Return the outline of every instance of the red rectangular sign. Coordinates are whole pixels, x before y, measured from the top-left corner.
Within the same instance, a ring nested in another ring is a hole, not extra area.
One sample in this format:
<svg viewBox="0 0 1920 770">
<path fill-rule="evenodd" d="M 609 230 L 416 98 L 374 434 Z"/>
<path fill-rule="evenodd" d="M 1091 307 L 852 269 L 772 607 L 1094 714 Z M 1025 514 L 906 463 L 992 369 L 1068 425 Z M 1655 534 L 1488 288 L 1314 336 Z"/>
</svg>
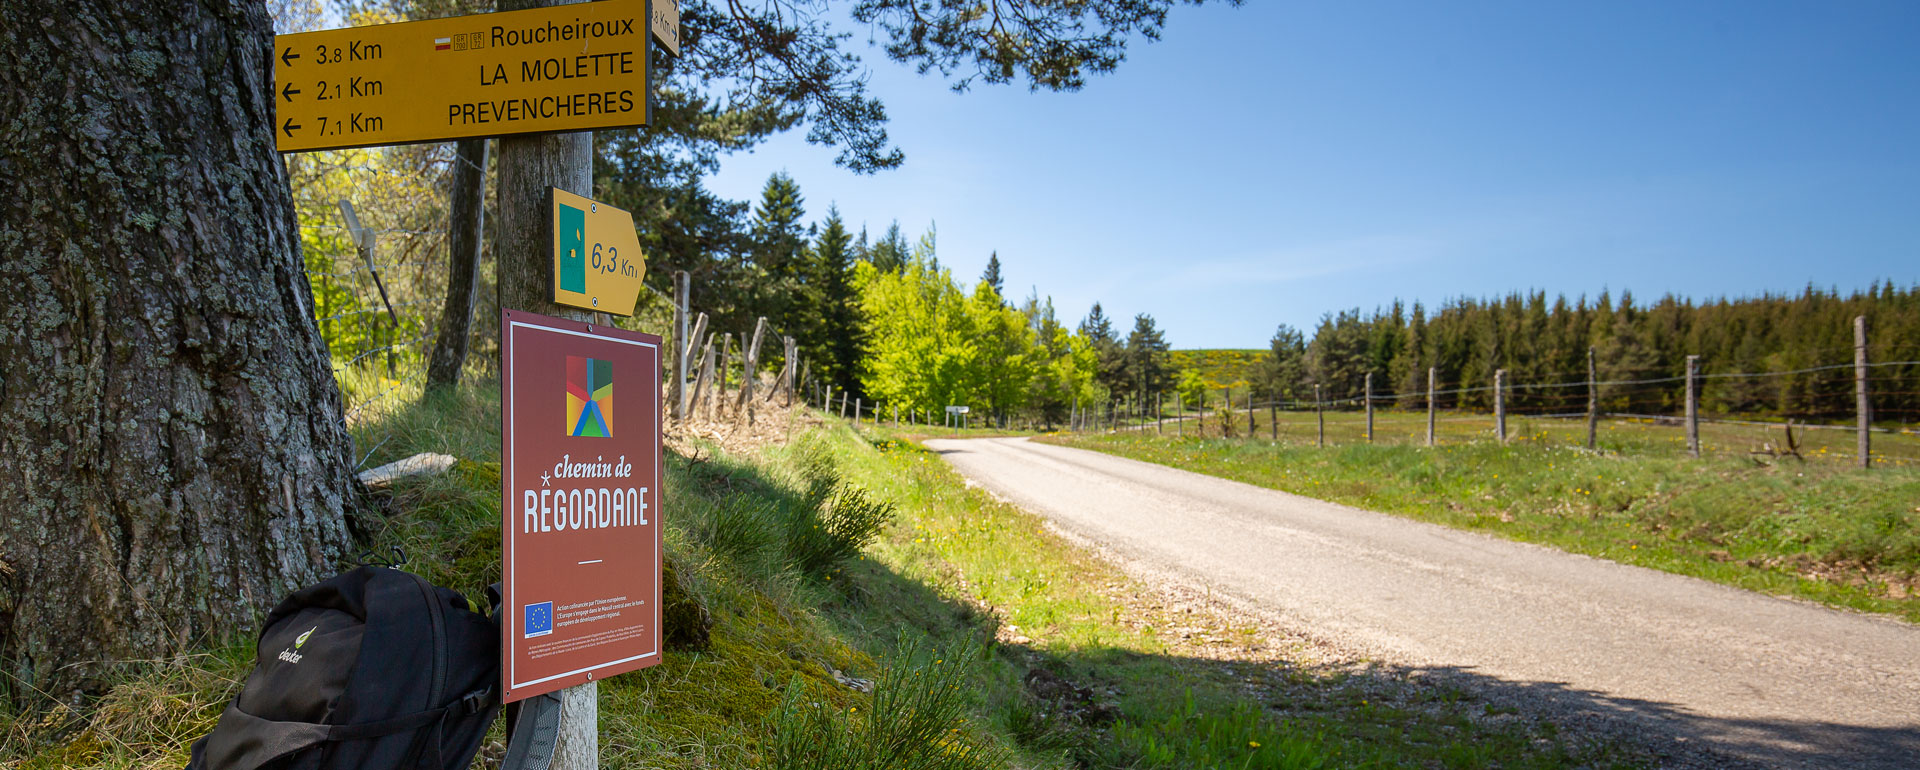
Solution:
<svg viewBox="0 0 1920 770">
<path fill-rule="evenodd" d="M 507 703 L 656 664 L 660 653 L 660 529 L 658 524 L 661 456 L 660 337 L 518 311 L 505 311 L 502 322 L 502 377 L 503 691 Z"/>
</svg>

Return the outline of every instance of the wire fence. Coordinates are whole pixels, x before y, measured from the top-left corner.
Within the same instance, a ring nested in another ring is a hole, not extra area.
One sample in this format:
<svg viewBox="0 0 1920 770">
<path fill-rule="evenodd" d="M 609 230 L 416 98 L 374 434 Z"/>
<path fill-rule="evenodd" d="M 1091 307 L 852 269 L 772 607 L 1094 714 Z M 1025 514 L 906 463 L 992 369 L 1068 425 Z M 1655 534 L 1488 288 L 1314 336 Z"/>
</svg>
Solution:
<svg viewBox="0 0 1920 770">
<path fill-rule="evenodd" d="M 1374 391 L 1370 383 L 1360 395 L 1340 398 L 1256 398 L 1246 391 L 1215 391 L 1197 408 L 1176 396 L 1138 406 L 1116 404 L 1076 414 L 1069 427 L 1081 431 L 1152 431 L 1159 435 L 1221 437 L 1322 446 L 1377 444 L 1442 446 L 1481 442 L 1588 447 L 1614 452 L 1681 456 L 1740 455 L 1766 462 L 1782 460 L 1841 462 L 1902 467 L 1920 466 L 1920 410 L 1913 407 L 1920 390 L 1920 355 L 1900 360 L 1830 362 L 1778 371 L 1717 370 L 1703 360 L 1691 374 L 1608 379 L 1586 376 L 1546 382 L 1510 382 L 1501 371 L 1489 382 L 1442 382 L 1434 375 L 1428 388 Z M 1789 404 L 1787 409 L 1741 411 L 1738 405 Z"/>
</svg>

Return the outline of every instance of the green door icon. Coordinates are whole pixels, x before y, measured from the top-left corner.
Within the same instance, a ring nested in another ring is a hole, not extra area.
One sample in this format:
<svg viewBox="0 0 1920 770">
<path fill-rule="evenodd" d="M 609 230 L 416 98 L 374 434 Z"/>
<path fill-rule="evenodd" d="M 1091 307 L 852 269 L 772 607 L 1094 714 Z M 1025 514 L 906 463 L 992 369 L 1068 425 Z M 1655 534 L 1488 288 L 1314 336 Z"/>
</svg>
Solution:
<svg viewBox="0 0 1920 770">
<path fill-rule="evenodd" d="M 581 293 L 585 293 L 586 257 L 584 239 L 584 210 L 558 203 L 557 229 L 560 271 L 560 290 Z"/>
</svg>

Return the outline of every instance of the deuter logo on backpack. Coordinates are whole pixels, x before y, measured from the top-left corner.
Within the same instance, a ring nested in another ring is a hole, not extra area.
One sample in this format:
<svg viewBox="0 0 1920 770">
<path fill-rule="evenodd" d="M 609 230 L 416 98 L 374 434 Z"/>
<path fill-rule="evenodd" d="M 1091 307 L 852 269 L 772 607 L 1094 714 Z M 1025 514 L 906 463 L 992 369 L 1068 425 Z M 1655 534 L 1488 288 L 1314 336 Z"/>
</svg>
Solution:
<svg viewBox="0 0 1920 770">
<path fill-rule="evenodd" d="M 292 646 L 277 655 L 278 660 L 292 664 L 298 664 L 304 656 L 298 652 L 317 629 L 317 624 L 296 638 Z"/>
</svg>

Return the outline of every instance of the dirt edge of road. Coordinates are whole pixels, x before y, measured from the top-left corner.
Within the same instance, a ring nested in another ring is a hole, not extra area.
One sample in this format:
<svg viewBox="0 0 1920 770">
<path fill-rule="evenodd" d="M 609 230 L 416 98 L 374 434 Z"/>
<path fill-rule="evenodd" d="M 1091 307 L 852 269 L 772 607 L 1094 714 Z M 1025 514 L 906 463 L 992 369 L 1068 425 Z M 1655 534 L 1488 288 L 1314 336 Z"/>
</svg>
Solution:
<svg viewBox="0 0 1920 770">
<path fill-rule="evenodd" d="M 1650 722 L 1568 703 L 1548 690 L 1527 687 L 1491 686 L 1485 676 L 1409 663 L 1386 651 L 1359 645 L 1260 606 L 1247 598 L 1215 590 L 1193 575 L 1158 569 L 1023 507 L 968 477 L 965 484 L 1039 519 L 1049 532 L 1103 560 L 1147 592 L 1122 584 L 1101 585 L 1103 594 L 1128 610 L 1125 619 L 1136 631 L 1151 624 L 1177 654 L 1208 660 L 1243 663 L 1251 669 L 1278 667 L 1278 674 L 1346 677 L 1358 694 L 1405 708 L 1419 708 L 1418 703 L 1445 699 L 1448 689 L 1467 693 L 1486 702 L 1486 720 L 1537 720 L 1551 723 L 1574 744 L 1614 744 L 1627 754 L 1651 759 L 1657 767 L 1678 770 L 1765 770 L 1769 767 L 1721 752 Z M 1247 676 L 1248 691 L 1270 705 L 1285 700 L 1286 676 Z M 1003 627 L 1002 635 L 1018 635 L 1020 629 Z"/>
</svg>

